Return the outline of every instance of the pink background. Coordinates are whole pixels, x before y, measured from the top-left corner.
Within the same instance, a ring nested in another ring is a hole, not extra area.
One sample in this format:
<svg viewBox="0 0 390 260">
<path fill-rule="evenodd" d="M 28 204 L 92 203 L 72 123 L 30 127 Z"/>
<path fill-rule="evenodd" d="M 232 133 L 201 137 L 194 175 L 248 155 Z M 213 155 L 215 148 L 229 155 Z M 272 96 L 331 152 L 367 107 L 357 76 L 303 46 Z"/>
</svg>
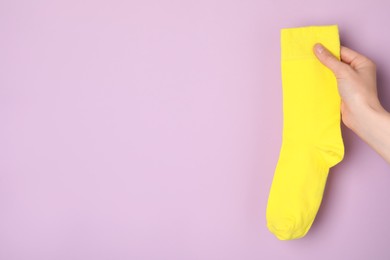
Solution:
<svg viewBox="0 0 390 260">
<path fill-rule="evenodd" d="M 375 60 L 378 65 L 379 93 L 385 107 L 390 110 L 390 69 L 389 2 L 368 0 L 289 1 L 209 0 L 185 1 L 149 1 L 0 0 L 0 259 L 12 260 L 79 259 L 186 259 L 300 259 L 390 259 L 390 167 L 351 131 L 343 127 L 346 152 L 345 160 L 331 170 L 322 206 L 313 227 L 305 238 L 288 242 L 279 241 L 266 229 L 265 212 L 267 199 L 281 143 L 282 123 L 282 104 L 279 33 L 281 28 L 311 25 L 339 24 L 342 43 L 363 53 Z"/>
</svg>

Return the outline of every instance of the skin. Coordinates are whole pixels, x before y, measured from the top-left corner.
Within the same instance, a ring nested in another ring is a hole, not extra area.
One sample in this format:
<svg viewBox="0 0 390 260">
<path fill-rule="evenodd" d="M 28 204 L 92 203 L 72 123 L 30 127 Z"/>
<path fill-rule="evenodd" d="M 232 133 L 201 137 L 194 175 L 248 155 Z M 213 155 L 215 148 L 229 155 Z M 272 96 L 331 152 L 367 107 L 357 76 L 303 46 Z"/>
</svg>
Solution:
<svg viewBox="0 0 390 260">
<path fill-rule="evenodd" d="M 314 53 L 320 62 L 333 72 L 337 80 L 339 93 L 341 97 L 341 113 L 343 123 L 360 137 L 390 164 L 390 113 L 385 110 L 378 99 L 376 77 L 376 66 L 374 62 L 368 58 L 342 45 L 340 50 L 341 62 L 321 44 L 318 43 L 313 46 Z"/>
</svg>

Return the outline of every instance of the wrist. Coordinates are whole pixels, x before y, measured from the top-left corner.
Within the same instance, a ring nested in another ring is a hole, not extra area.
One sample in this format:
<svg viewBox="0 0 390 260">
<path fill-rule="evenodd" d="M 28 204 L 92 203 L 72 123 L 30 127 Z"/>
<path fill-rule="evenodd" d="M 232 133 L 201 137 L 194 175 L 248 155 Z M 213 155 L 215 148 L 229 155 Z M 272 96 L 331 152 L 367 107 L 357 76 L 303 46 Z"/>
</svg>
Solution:
<svg viewBox="0 0 390 260">
<path fill-rule="evenodd" d="M 345 99 L 342 100 L 341 108 L 341 112 L 343 117 L 343 121 L 346 126 L 355 132 L 359 131 L 362 128 L 364 128 L 368 121 L 377 115 L 381 114 L 386 112 L 380 103 L 378 98 L 374 97 L 368 98 L 365 96 L 363 97 L 358 95 L 353 98 Z"/>
<path fill-rule="evenodd" d="M 366 139 L 373 131 L 377 130 L 380 126 L 381 121 L 389 117 L 390 115 L 382 106 L 379 102 L 362 104 L 360 106 L 356 106 L 353 110 L 349 109 L 350 113 L 350 118 L 348 127 L 363 139 Z"/>
</svg>

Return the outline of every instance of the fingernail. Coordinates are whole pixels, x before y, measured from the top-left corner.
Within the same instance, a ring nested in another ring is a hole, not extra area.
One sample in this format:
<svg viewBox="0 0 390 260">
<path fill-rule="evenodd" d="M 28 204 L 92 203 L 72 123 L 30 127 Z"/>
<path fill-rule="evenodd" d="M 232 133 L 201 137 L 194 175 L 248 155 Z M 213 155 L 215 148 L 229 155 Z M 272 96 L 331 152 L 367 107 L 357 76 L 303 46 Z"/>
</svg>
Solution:
<svg viewBox="0 0 390 260">
<path fill-rule="evenodd" d="M 320 54 L 322 54 L 324 50 L 324 46 L 323 48 L 322 44 L 318 43 L 316 44 L 315 45 L 315 51 Z"/>
</svg>

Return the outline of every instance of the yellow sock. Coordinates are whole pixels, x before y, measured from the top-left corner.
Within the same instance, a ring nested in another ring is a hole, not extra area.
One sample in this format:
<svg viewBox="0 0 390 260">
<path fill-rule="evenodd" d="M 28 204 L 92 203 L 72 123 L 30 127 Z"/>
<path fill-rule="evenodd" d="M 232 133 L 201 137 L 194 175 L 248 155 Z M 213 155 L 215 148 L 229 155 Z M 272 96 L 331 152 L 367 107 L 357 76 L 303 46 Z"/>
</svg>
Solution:
<svg viewBox="0 0 390 260">
<path fill-rule="evenodd" d="M 337 25 L 329 26 L 315 26 L 281 29 L 281 57 L 283 96 L 283 139 L 280 155 L 269 196 L 267 208 L 267 225 L 270 231 L 282 240 L 296 239 L 304 236 L 311 227 L 320 205 L 328 174 L 329 168 L 341 161 L 344 154 L 344 149 L 340 126 L 340 98 L 338 93 L 336 79 L 330 70 L 319 62 L 312 51 L 315 43 L 320 42 L 330 50 L 339 59 L 340 46 Z"/>
</svg>

